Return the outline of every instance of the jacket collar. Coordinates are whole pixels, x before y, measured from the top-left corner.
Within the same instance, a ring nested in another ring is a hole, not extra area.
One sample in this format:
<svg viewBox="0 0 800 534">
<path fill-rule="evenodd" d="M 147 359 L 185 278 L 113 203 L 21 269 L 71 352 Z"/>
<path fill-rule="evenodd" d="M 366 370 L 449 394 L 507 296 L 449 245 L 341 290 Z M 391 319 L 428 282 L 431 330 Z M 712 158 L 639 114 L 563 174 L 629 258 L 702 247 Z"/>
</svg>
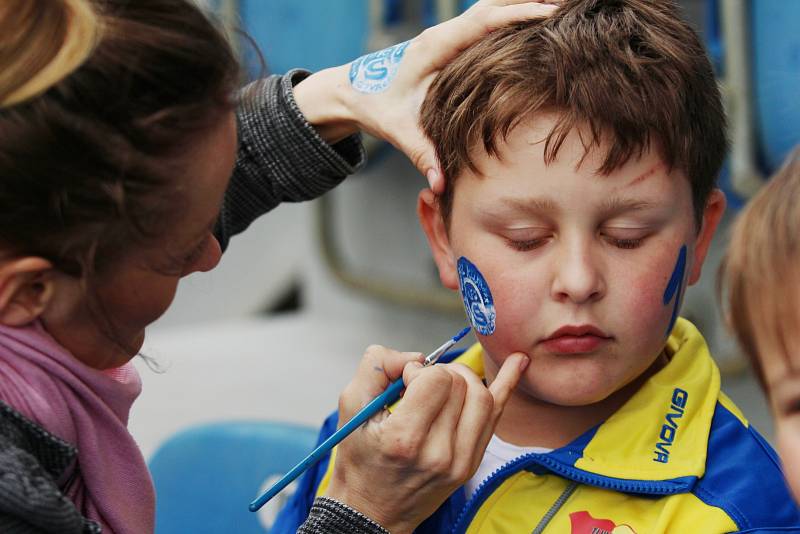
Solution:
<svg viewBox="0 0 800 534">
<path fill-rule="evenodd" d="M 620 409 L 605 421 L 587 432 L 568 445 L 531 462 L 585 483 L 615 487 L 622 490 L 652 493 L 669 493 L 685 490 L 705 473 L 707 447 L 712 420 L 720 393 L 719 372 L 699 331 L 687 320 L 679 318 L 665 346 L 671 361 L 651 377 Z M 483 350 L 477 343 L 456 360 L 483 376 Z"/>
</svg>

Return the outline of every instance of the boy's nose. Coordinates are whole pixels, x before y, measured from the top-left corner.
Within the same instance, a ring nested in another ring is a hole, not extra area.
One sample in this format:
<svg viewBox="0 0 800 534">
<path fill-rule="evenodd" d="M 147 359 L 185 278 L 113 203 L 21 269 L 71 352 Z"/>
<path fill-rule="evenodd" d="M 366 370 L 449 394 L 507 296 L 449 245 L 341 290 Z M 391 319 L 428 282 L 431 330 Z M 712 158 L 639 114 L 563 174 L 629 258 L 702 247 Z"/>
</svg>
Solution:
<svg viewBox="0 0 800 534">
<path fill-rule="evenodd" d="M 599 267 L 593 259 L 590 252 L 585 247 L 573 246 L 566 248 L 556 259 L 552 288 L 552 294 L 555 300 L 562 302 L 572 302 L 578 304 L 599 300 L 605 294 L 605 283 Z"/>
</svg>

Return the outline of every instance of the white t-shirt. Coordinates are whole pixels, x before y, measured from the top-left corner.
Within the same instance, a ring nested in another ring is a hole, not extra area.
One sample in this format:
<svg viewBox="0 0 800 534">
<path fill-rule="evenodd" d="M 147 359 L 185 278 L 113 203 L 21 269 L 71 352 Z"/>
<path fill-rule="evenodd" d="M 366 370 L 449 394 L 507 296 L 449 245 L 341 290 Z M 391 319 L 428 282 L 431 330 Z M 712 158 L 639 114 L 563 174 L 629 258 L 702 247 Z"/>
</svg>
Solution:
<svg viewBox="0 0 800 534">
<path fill-rule="evenodd" d="M 524 447 L 511 444 L 504 441 L 495 435 L 493 435 L 488 446 L 481 462 L 475 474 L 465 485 L 468 500 L 473 495 L 482 482 L 488 478 L 498 469 L 512 460 L 520 456 L 531 453 L 540 453 L 542 454 L 551 452 L 554 449 L 539 447 Z"/>
</svg>

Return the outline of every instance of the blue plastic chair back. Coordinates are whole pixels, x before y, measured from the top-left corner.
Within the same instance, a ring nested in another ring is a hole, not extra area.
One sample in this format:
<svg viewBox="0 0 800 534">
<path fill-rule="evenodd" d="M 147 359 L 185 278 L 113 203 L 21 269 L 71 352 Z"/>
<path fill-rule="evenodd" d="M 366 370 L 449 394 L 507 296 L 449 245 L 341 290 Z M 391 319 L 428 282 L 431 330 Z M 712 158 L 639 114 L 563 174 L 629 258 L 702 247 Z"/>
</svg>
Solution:
<svg viewBox="0 0 800 534">
<path fill-rule="evenodd" d="M 180 432 L 165 442 L 155 453 L 149 463 L 156 491 L 156 534 L 209 534 L 213 533 L 264 534 L 269 530 L 264 524 L 276 513 L 280 501 L 271 502 L 258 514 L 248 511 L 248 504 L 266 487 L 305 457 L 315 446 L 317 430 L 291 423 L 253 422 L 224 422 L 199 426 Z"/>
<path fill-rule="evenodd" d="M 270 73 L 284 73 L 292 68 L 300 67 L 314 71 L 348 62 L 362 55 L 365 51 L 369 35 L 368 0 L 239 0 L 240 15 L 245 30 L 255 40 L 264 56 Z M 249 57 L 248 64 L 252 70 L 257 64 Z"/>
<path fill-rule="evenodd" d="M 777 170 L 794 145 L 800 143 L 800 57 L 800 2 L 783 0 L 759 0 L 751 2 L 752 25 L 753 62 L 755 105 L 765 171 L 771 173 Z"/>
</svg>

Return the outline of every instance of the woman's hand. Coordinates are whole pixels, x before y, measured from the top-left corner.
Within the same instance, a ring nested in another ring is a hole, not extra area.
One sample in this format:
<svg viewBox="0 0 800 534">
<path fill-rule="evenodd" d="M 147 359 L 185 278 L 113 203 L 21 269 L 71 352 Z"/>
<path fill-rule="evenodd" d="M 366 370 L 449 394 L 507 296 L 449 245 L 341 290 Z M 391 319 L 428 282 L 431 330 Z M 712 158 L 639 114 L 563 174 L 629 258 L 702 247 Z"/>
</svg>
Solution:
<svg viewBox="0 0 800 534">
<path fill-rule="evenodd" d="M 480 0 L 463 14 L 424 31 L 414 39 L 362 57 L 349 64 L 321 71 L 304 80 L 295 87 L 295 98 L 301 110 L 326 141 L 335 142 L 360 129 L 386 140 L 404 152 L 428 179 L 431 188 L 437 193 L 443 190 L 444 184 L 433 147 L 419 127 L 419 109 L 431 82 L 440 69 L 466 48 L 493 30 L 513 22 L 549 16 L 556 8 L 557 0 Z"/>
<path fill-rule="evenodd" d="M 459 364 L 434 365 L 423 369 L 420 354 L 398 352 L 379 346 L 367 349 L 355 377 L 340 396 L 339 419 L 341 425 L 401 375 L 407 387 L 402 400 L 391 413 L 385 411 L 371 419 L 338 446 L 333 475 L 326 495 L 348 505 L 374 520 L 393 534 L 409 533 L 435 511 L 449 495 L 471 477 L 479 465 L 504 406 L 528 362 L 527 355 L 515 354 L 506 359 L 496 378 L 488 388 L 469 368 Z"/>
</svg>

